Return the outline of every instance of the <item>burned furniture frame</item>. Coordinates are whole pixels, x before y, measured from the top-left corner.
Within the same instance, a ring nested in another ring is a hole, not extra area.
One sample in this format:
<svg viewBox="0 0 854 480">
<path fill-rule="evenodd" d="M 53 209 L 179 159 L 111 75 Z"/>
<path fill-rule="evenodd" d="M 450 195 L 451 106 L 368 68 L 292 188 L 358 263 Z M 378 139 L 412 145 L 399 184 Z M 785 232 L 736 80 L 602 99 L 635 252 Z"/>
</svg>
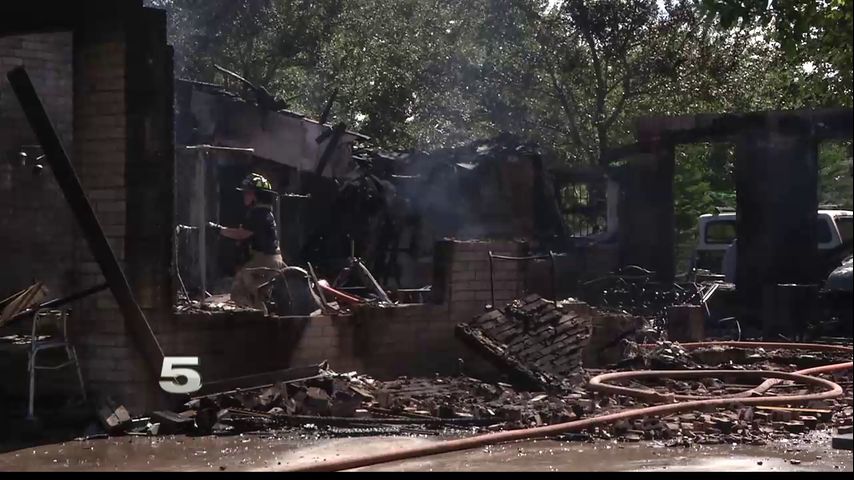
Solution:
<svg viewBox="0 0 854 480">
<path fill-rule="evenodd" d="M 516 256 L 496 255 L 491 251 L 488 252 L 490 272 L 490 282 L 491 304 L 495 308 L 495 269 L 494 267 L 495 261 L 503 261 L 519 263 L 525 263 L 538 260 L 549 260 L 550 266 L 551 298 L 556 300 L 557 294 L 557 280 L 556 257 L 561 256 L 565 256 L 565 254 L 558 254 L 551 251 L 546 255 L 537 255 L 521 257 Z"/>
<path fill-rule="evenodd" d="M 762 304 L 763 288 L 783 284 L 814 284 L 820 282 L 816 270 L 817 251 L 815 217 L 818 206 L 818 146 L 821 141 L 852 139 L 852 110 L 843 108 L 829 109 L 639 118 L 635 126 L 637 143 L 610 151 L 608 160 L 629 159 L 620 176 L 620 265 L 640 265 L 654 271 L 661 283 L 671 283 L 675 277 L 675 225 L 673 184 L 675 165 L 675 147 L 680 144 L 707 142 L 728 142 L 736 145 L 737 235 L 739 239 L 737 285 L 741 306 L 748 312 L 757 312 Z"/>
</svg>

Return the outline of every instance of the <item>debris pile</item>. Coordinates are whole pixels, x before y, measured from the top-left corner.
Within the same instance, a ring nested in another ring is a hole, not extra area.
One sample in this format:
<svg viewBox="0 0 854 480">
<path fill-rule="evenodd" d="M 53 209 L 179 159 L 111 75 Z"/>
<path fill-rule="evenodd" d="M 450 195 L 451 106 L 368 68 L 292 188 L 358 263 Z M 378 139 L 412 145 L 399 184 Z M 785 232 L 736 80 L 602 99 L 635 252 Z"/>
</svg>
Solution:
<svg viewBox="0 0 854 480">
<path fill-rule="evenodd" d="M 657 343 L 655 348 L 644 355 L 644 363 L 647 368 L 663 370 L 682 369 L 688 369 L 697 368 L 698 364 L 693 359 L 691 353 L 686 350 L 677 342 L 662 341 Z"/>
<path fill-rule="evenodd" d="M 318 428 L 333 434 L 343 428 L 348 435 L 358 431 L 370 430 L 388 433 L 406 426 L 417 426 L 433 430 L 485 428 L 493 429 L 522 428 L 570 421 L 579 418 L 589 411 L 592 403 L 580 390 L 558 396 L 519 390 L 508 384 L 484 382 L 470 377 L 440 377 L 433 379 L 417 379 L 401 378 L 385 383 L 357 373 L 339 374 L 325 369 L 319 376 L 303 380 L 282 382 L 268 386 L 209 395 L 192 399 L 182 413 L 156 412 L 149 418 L 136 420 L 138 434 L 161 434 L 184 433 L 223 435 L 287 427 Z"/>
<path fill-rule="evenodd" d="M 361 259 L 351 257 L 332 283 L 318 279 L 310 263 L 307 270 L 297 267 L 287 267 L 278 273 L 269 283 L 264 285 L 266 314 L 277 316 L 306 316 L 320 314 L 337 314 L 349 313 L 360 307 L 391 307 L 395 304 Z M 174 310 L 177 314 L 196 314 L 208 312 L 242 313 L 262 311 L 241 305 L 233 301 L 230 294 L 221 294 L 208 296 L 203 300 L 193 300 L 179 292 Z"/>
<path fill-rule="evenodd" d="M 565 391 L 579 384 L 583 376 L 582 353 L 591 336 L 590 316 L 574 312 L 565 305 L 546 300 L 537 295 L 532 295 L 522 300 L 518 300 L 501 309 L 492 310 L 466 324 L 458 325 L 457 334 L 503 370 L 508 370 L 526 386 L 552 391 Z"/>
<path fill-rule="evenodd" d="M 114 435 L 166 435 L 170 434 L 229 435 L 253 431 L 275 431 L 292 428 L 333 436 L 420 433 L 426 434 L 474 432 L 525 428 L 568 422 L 652 405 L 636 398 L 596 393 L 580 387 L 560 392 L 529 391 L 504 383 L 491 383 L 468 377 L 402 378 L 391 381 L 381 381 L 355 373 L 341 374 L 322 368 L 316 376 L 278 382 L 264 386 L 211 394 L 192 399 L 182 412 L 157 411 L 147 418 L 129 419 L 121 406 L 102 410 L 103 429 Z M 843 387 L 845 395 L 837 399 L 813 402 L 800 408 L 739 406 L 737 399 L 733 399 L 733 409 L 689 412 L 662 417 L 649 417 L 621 422 L 564 435 L 561 439 L 578 441 L 613 440 L 624 442 L 651 440 L 672 447 L 700 444 L 738 444 L 761 445 L 771 441 L 799 439 L 804 433 L 837 428 L 841 433 L 852 426 L 852 372 L 842 372 L 825 376 Z M 629 386 L 682 395 L 717 397 L 745 391 L 757 385 L 731 383 L 731 378 L 709 378 L 683 381 L 666 378 Z M 649 353 L 653 358 L 684 359 L 683 350 L 676 344 L 662 344 Z M 798 369 L 795 365 L 777 365 L 772 351 L 751 368 Z M 782 381 L 772 392 L 780 394 L 802 394 L 807 390 L 804 386 Z M 754 353 L 750 352 L 744 357 L 753 362 Z M 735 369 L 745 367 L 726 360 Z"/>
<path fill-rule="evenodd" d="M 627 267 L 623 271 L 586 282 L 579 293 L 582 300 L 605 312 L 619 312 L 649 319 L 660 328 L 666 324 L 667 308 L 676 305 L 700 305 L 706 302 L 720 289 L 720 285 L 715 283 L 695 284 L 661 283 L 654 280 L 653 272 L 637 267 Z"/>
<path fill-rule="evenodd" d="M 664 417 L 650 417 L 629 421 L 621 421 L 598 433 L 597 438 L 616 438 L 621 441 L 662 440 L 669 447 L 717 444 L 739 444 L 762 445 L 773 441 L 801 438 L 802 434 L 820 430 L 829 430 L 835 427 L 843 431 L 852 424 L 851 374 L 847 372 L 842 379 L 835 377 L 830 379 L 843 386 L 847 394 L 841 399 L 813 402 L 805 408 L 737 406 L 732 410 L 698 411 Z M 739 385 L 726 383 L 719 378 L 709 378 L 698 381 L 680 381 L 666 380 L 663 384 L 667 391 L 683 395 L 706 396 L 721 396 L 743 391 L 756 385 Z M 596 414 L 612 413 L 625 406 L 640 407 L 646 404 L 622 397 L 612 398 L 619 405 L 603 409 Z M 777 387 L 792 394 L 805 389 L 797 385 L 782 385 Z"/>
</svg>

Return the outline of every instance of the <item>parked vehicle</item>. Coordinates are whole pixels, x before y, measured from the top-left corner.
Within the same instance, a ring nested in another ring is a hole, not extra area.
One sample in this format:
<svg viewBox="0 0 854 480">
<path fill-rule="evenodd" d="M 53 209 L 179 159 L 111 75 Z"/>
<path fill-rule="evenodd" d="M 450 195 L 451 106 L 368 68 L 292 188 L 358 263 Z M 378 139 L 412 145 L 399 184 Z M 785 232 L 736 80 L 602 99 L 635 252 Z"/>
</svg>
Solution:
<svg viewBox="0 0 854 480">
<path fill-rule="evenodd" d="M 694 267 L 698 269 L 707 270 L 714 273 L 723 273 L 722 262 L 727 250 L 736 239 L 736 213 L 732 211 L 725 211 L 721 210 L 713 214 L 702 215 L 698 220 L 699 238 L 694 257 Z M 851 227 L 854 219 L 854 212 L 847 210 L 818 210 L 816 227 L 818 235 L 818 245 L 819 251 L 828 254 L 833 254 L 846 246 L 850 246 L 854 232 Z"/>
</svg>

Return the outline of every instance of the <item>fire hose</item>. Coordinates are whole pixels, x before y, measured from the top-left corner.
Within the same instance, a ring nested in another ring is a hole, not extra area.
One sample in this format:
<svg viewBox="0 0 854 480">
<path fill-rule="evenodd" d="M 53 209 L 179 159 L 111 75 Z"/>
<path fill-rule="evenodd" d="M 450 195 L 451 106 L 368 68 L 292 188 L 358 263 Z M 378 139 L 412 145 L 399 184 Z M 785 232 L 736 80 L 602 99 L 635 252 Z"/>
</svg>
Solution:
<svg viewBox="0 0 854 480">
<path fill-rule="evenodd" d="M 670 402 L 681 399 L 686 401 L 633 409 L 554 425 L 486 434 L 462 439 L 449 440 L 430 445 L 348 459 L 290 468 L 285 471 L 302 471 L 307 472 L 348 470 L 379 464 L 478 448 L 489 445 L 547 437 L 652 415 L 670 415 L 682 412 L 708 408 L 726 408 L 736 404 L 743 406 L 800 405 L 813 401 L 836 398 L 843 394 L 842 388 L 834 382 L 811 376 L 853 369 L 854 361 L 813 368 L 790 373 L 756 370 L 699 370 L 619 372 L 600 375 L 590 380 L 589 387 L 593 390 L 606 393 Z M 641 378 L 708 378 L 717 375 L 724 375 L 729 377 L 764 378 L 768 379 L 758 387 L 732 396 L 710 398 L 664 394 L 647 389 L 639 389 L 609 385 L 605 381 Z M 717 342 L 687 344 L 681 345 L 688 350 L 721 345 L 737 348 L 759 348 L 837 352 L 852 354 L 852 348 L 838 345 L 769 343 L 756 342 Z M 766 397 L 753 397 L 764 392 L 783 380 L 795 381 L 825 389 L 816 393 Z"/>
</svg>

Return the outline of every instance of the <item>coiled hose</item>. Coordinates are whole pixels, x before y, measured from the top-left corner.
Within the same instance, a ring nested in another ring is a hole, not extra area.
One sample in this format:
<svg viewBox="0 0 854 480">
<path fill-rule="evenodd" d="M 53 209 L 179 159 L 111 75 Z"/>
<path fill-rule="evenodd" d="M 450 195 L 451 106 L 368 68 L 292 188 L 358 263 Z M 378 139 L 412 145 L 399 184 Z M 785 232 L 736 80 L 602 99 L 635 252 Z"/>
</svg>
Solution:
<svg viewBox="0 0 854 480">
<path fill-rule="evenodd" d="M 594 390 L 612 394 L 625 395 L 658 401 L 673 402 L 680 399 L 684 401 L 634 409 L 555 425 L 492 433 L 461 439 L 443 441 L 435 444 L 364 456 L 284 469 L 284 471 L 302 471 L 307 472 L 348 470 L 379 464 L 478 448 L 494 444 L 548 437 L 651 415 L 668 415 L 705 408 L 727 408 L 736 404 L 744 406 L 801 405 L 812 401 L 836 398 L 843 394 L 842 388 L 833 382 L 811 376 L 848 370 L 854 368 L 854 362 L 846 362 L 803 370 L 793 373 L 753 370 L 748 371 L 726 370 L 654 371 L 619 372 L 601 375 L 591 379 L 589 386 Z M 610 380 L 624 380 L 632 378 L 706 378 L 717 375 L 755 379 L 760 378 L 768 379 L 758 387 L 731 396 L 711 398 L 662 394 L 646 389 L 636 389 L 606 384 Z M 839 345 L 747 342 L 711 342 L 682 344 L 686 350 L 716 346 L 837 352 L 851 354 L 853 348 Z M 825 389 L 817 393 L 768 397 L 754 397 L 784 380 L 796 381 Z M 643 345 L 649 349 L 655 345 Z"/>
</svg>

